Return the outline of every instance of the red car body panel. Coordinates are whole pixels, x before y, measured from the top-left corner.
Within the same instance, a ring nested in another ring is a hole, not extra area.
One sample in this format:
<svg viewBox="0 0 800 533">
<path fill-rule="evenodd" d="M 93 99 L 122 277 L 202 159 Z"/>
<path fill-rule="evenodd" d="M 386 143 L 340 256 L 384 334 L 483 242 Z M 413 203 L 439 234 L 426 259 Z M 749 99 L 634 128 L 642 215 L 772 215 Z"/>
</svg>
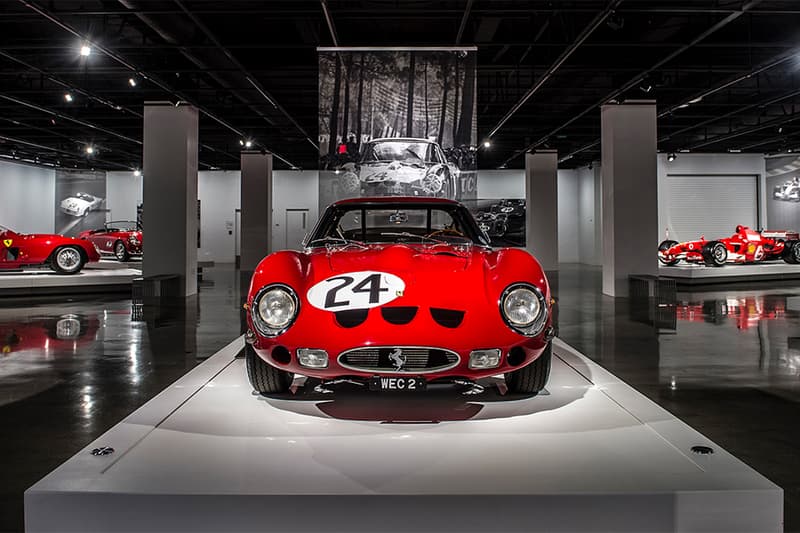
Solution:
<svg viewBox="0 0 800 533">
<path fill-rule="evenodd" d="M 101 254 L 114 254 L 114 247 L 117 242 L 123 242 L 128 254 L 132 256 L 141 256 L 143 247 L 143 238 L 141 230 L 133 230 L 113 229 L 99 228 L 101 229 L 84 231 L 79 234 L 78 238 L 87 240 L 93 243 Z M 136 242 L 131 242 L 131 237 L 135 238 Z"/>
<path fill-rule="evenodd" d="M 726 263 L 750 263 L 778 259 L 782 259 L 786 248 L 786 242 L 800 239 L 798 232 L 767 230 L 759 232 L 744 226 L 737 226 L 736 231 L 731 237 L 712 240 L 707 240 L 703 237 L 698 240 L 678 243 L 664 250 L 658 250 L 659 259 L 665 264 L 675 261 L 682 260 L 692 263 L 704 263 L 702 252 L 705 245 L 711 242 L 720 242 L 724 244 L 728 253 Z"/>
<path fill-rule="evenodd" d="M 287 331 L 275 337 L 263 337 L 254 325 L 251 313 L 247 313 L 250 330 L 255 333 L 253 348 L 262 359 L 277 368 L 322 379 L 350 376 L 367 378 L 378 375 L 423 375 L 428 379 L 459 377 L 473 380 L 516 370 L 530 363 L 542 354 L 550 340 L 545 334 L 553 320 L 550 288 L 541 266 L 528 252 L 517 248 L 492 249 L 475 245 L 464 248 L 437 245 L 435 254 L 419 245 L 388 243 L 334 250 L 315 248 L 304 252 L 282 251 L 267 256 L 257 267 L 251 281 L 247 303 L 251 309 L 257 292 L 266 285 L 282 283 L 293 288 L 299 300 L 299 310 L 296 320 Z M 334 313 L 311 305 L 308 298 L 309 288 L 331 277 L 359 271 L 374 271 L 397 276 L 405 283 L 404 291 L 390 302 L 367 310 L 367 319 L 355 327 L 344 327 L 338 322 Z M 459 364 L 446 370 L 411 372 L 361 371 L 342 366 L 337 359 L 344 351 L 366 347 L 434 347 L 457 352 Z M 533 337 L 527 337 L 511 329 L 505 322 L 499 310 L 500 297 L 506 288 L 517 282 L 530 283 L 538 288 L 544 297 L 548 311 L 547 322 L 541 333 Z M 476 370 L 468 368 L 470 352 L 475 349 L 502 349 L 501 365 L 495 368 Z M 296 354 L 298 348 L 325 349 L 329 355 L 328 368 L 312 369 L 298 365 Z M 416 313 L 411 321 L 403 325 L 391 323 L 384 319 L 382 309 L 416 306 Z M 445 327 L 433 318 L 431 308 L 465 312 L 458 327 Z M 506 357 L 513 348 L 520 348 L 525 359 L 512 366 Z M 292 360 L 287 363 L 274 353 L 277 347 L 288 349 Z M 368 201 L 380 203 L 383 199 L 342 200 L 338 205 Z M 444 202 L 440 199 L 413 198 L 415 203 Z M 386 198 L 386 202 L 396 202 L 399 198 Z"/>
<path fill-rule="evenodd" d="M 82 249 L 88 262 L 99 262 L 100 256 L 94 245 L 87 241 L 75 238 L 52 234 L 21 234 L 5 228 L 0 227 L 0 269 L 16 269 L 29 266 L 46 265 L 55 250 L 63 246 L 74 246 Z"/>
</svg>

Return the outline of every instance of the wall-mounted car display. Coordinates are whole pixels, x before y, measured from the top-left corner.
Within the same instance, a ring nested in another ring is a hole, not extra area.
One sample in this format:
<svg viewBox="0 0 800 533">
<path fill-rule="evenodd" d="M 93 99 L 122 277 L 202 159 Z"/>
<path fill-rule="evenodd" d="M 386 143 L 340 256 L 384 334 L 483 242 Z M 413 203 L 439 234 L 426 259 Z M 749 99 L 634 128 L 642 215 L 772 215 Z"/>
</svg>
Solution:
<svg viewBox="0 0 800 533">
<path fill-rule="evenodd" d="M 68 197 L 61 201 L 60 206 L 61 211 L 68 215 L 79 217 L 87 216 L 90 211 L 95 210 L 101 206 L 105 199 L 83 192 L 79 192 L 74 196 Z"/>
<path fill-rule="evenodd" d="M 474 215 L 480 226 L 491 237 L 503 237 L 507 235 L 523 235 L 525 230 L 526 212 L 525 214 L 526 204 L 524 199 L 505 199 L 491 205 L 488 210 L 479 211 Z"/>
<path fill-rule="evenodd" d="M 458 166 L 448 160 L 438 144 L 424 139 L 402 138 L 373 139 L 364 144 L 356 162 L 347 163 L 338 170 L 340 191 L 347 195 L 378 196 L 431 196 L 455 199 L 459 172 Z"/>
<path fill-rule="evenodd" d="M 143 241 L 141 228 L 133 221 L 112 221 L 104 224 L 102 228 L 81 232 L 78 237 L 91 242 L 95 245 L 101 254 L 112 255 L 122 262 L 127 261 L 133 256 L 142 256 Z"/>
<path fill-rule="evenodd" d="M 794 176 L 793 178 L 773 187 L 773 198 L 777 200 L 800 202 L 800 178 Z"/>
<path fill-rule="evenodd" d="M 510 393 L 536 393 L 544 387 L 549 376 L 554 330 L 550 288 L 540 265 L 528 252 L 517 248 L 492 248 L 468 209 L 458 202 L 442 199 L 405 197 L 342 200 L 329 206 L 305 242 L 304 252 L 282 251 L 269 255 L 259 264 L 252 279 L 246 304 L 248 319 L 246 363 L 250 383 L 259 393 L 279 393 L 288 390 L 294 373 L 324 380 L 320 390 L 343 379 L 377 390 L 410 391 L 424 389 L 429 382 L 452 382 L 468 387 L 467 393 L 483 390 L 475 380 L 504 373 Z"/>
<path fill-rule="evenodd" d="M 0 225 L 0 271 L 33 266 L 44 266 L 63 274 L 73 274 L 79 272 L 87 262 L 95 262 L 100 260 L 100 254 L 93 244 L 88 241 L 59 235 L 47 234 L 20 234 Z"/>
<path fill-rule="evenodd" d="M 666 239 L 660 243 L 658 249 L 658 259 L 663 265 L 674 266 L 682 260 L 691 263 L 701 263 L 711 266 L 722 266 L 727 263 L 751 263 L 781 259 L 788 263 L 800 263 L 800 235 L 792 231 L 776 231 L 766 230 L 759 232 L 739 224 L 731 237 L 707 241 L 704 236 L 695 241 L 681 242 Z"/>
</svg>

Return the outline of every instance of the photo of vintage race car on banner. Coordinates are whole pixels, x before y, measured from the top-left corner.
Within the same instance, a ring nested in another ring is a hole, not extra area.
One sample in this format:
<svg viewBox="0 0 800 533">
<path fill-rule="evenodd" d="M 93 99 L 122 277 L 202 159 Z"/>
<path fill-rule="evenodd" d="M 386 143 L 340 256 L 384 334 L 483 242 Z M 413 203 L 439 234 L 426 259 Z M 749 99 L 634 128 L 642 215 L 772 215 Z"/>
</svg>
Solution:
<svg viewBox="0 0 800 533">
<path fill-rule="evenodd" d="M 796 231 L 772 230 L 755 231 L 745 226 L 740 225 L 735 228 L 735 233 L 730 237 L 706 241 L 704 235 L 697 241 L 679 242 L 667 239 L 661 242 L 658 247 L 658 260 L 666 266 L 673 266 L 682 261 L 719 267 L 729 263 L 754 263 L 773 260 L 782 260 L 787 263 L 796 264 L 800 263 L 800 236 Z"/>
<path fill-rule="evenodd" d="M 476 198 L 477 163 L 476 78 L 476 51 L 472 48 L 446 49 L 372 49 L 321 48 L 319 55 L 320 88 L 319 103 L 319 131 L 320 165 L 319 191 L 320 205 L 327 205 L 342 198 L 386 196 L 431 197 L 466 200 Z"/>
</svg>

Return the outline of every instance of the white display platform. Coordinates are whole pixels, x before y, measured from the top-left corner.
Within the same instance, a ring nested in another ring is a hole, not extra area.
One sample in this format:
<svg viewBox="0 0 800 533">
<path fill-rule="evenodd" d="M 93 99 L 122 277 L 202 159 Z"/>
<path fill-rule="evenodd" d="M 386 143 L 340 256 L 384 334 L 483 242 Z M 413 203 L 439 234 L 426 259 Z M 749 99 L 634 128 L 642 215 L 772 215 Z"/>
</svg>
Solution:
<svg viewBox="0 0 800 533">
<path fill-rule="evenodd" d="M 142 276 L 142 270 L 135 268 L 131 268 L 124 264 L 103 262 L 87 265 L 81 272 L 71 275 L 60 274 L 48 269 L 43 269 L 16 271 L 0 271 L 0 296 L 18 296 L 42 294 L 65 294 L 109 292 L 124 291 L 130 292 L 133 279 Z"/>
<path fill-rule="evenodd" d="M 800 280 L 800 265 L 789 264 L 782 261 L 773 261 L 773 262 L 750 264 L 727 264 L 721 267 L 717 267 L 694 264 L 680 263 L 674 266 L 659 265 L 658 274 L 660 278 L 674 279 L 678 285 L 699 285 L 721 283 L 732 283 L 746 281 Z"/>
<path fill-rule="evenodd" d="M 254 396 L 245 376 L 244 360 L 232 358 L 244 345 L 237 339 L 84 449 L 24 493 L 27 532 L 202 531 L 302 531 L 372 532 L 395 531 L 520 531 L 575 532 L 582 531 L 781 532 L 784 491 L 582 355 L 556 339 L 549 393 L 530 398 L 503 399 L 496 387 L 479 396 L 465 397 L 449 386 L 413 395 L 377 394 L 349 388 L 328 396 L 303 391 L 280 399 Z M 715 453 L 703 456 L 690 451 L 696 444 L 712 447 Z M 95 457 L 90 450 L 104 446 L 114 447 L 114 454 Z"/>
</svg>

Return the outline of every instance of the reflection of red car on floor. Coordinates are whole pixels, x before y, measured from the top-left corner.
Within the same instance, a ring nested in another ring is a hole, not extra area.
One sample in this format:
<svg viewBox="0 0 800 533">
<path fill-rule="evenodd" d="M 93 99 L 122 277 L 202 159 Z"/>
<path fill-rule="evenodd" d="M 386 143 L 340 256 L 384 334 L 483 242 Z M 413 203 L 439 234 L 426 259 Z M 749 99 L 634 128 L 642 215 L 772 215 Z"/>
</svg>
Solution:
<svg viewBox="0 0 800 533">
<path fill-rule="evenodd" d="M 141 256 L 143 243 L 141 230 L 134 221 L 114 221 L 105 223 L 102 228 L 86 231 L 79 234 L 79 238 L 92 242 L 102 254 L 112 254 L 120 261 L 126 261 L 132 256 Z"/>
<path fill-rule="evenodd" d="M 785 317 L 786 311 L 786 297 L 770 296 L 747 296 L 720 300 L 708 300 L 701 303 L 683 303 L 676 306 L 676 319 L 684 321 L 722 323 L 726 317 L 735 319 L 737 328 L 744 330 L 757 325 L 760 321 Z"/>
<path fill-rule="evenodd" d="M 28 350 L 63 350 L 75 349 L 81 343 L 94 340 L 100 325 L 98 317 L 73 314 L 68 314 L 58 317 L 31 318 L 28 322 L 6 322 L 0 321 L 0 355 L 6 355 Z"/>
<path fill-rule="evenodd" d="M 64 274 L 73 274 L 79 272 L 87 262 L 99 262 L 100 256 L 94 245 L 87 241 L 65 236 L 50 234 L 20 234 L 0 225 L 0 270 L 16 269 L 28 266 L 48 266 L 57 272 Z"/>
<path fill-rule="evenodd" d="M 800 263 L 800 236 L 797 232 L 764 230 L 759 232 L 739 224 L 731 237 L 708 241 L 703 237 L 699 240 L 679 243 L 671 240 L 666 240 L 660 243 L 658 249 L 658 260 L 665 265 L 672 266 L 683 260 L 690 263 L 703 263 L 710 266 L 721 266 L 727 263 L 750 263 L 780 259 L 793 264 Z"/>
</svg>

